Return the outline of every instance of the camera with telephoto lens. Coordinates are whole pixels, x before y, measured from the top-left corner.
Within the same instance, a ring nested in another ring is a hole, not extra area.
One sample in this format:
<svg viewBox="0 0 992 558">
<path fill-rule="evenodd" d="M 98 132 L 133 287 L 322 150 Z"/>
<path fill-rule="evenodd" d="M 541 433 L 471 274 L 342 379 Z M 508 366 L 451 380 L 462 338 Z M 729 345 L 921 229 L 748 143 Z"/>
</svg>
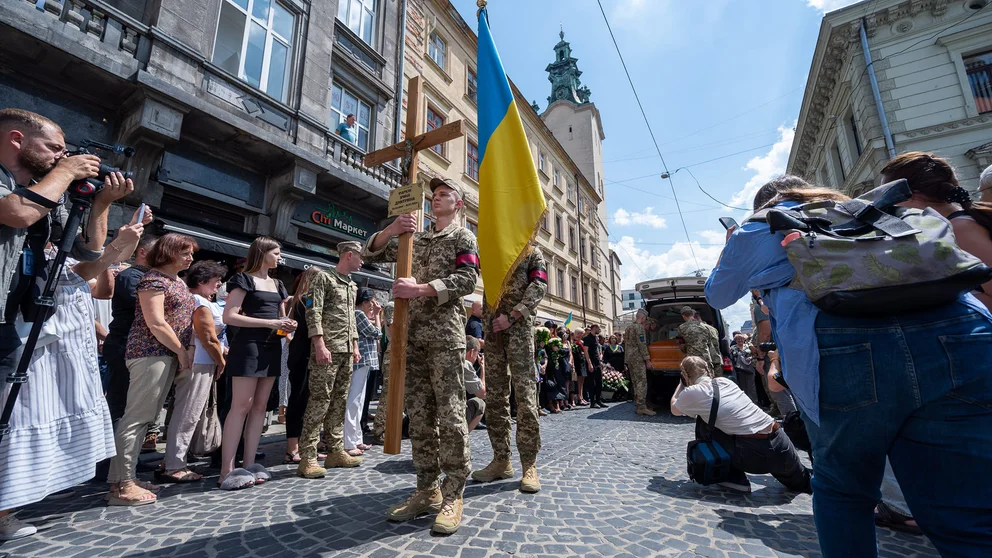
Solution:
<svg viewBox="0 0 992 558">
<path fill-rule="evenodd" d="M 766 353 L 772 351 L 777 351 L 777 346 L 775 342 L 763 342 L 759 344 L 759 348 L 762 352 Z"/>
<path fill-rule="evenodd" d="M 122 173 L 125 179 L 133 178 L 133 173 L 129 171 L 123 172 L 120 168 L 101 163 L 96 177 L 86 179 L 74 182 L 69 189 L 69 197 L 84 198 L 93 197 L 103 189 L 106 177 L 113 173 Z M 94 150 L 101 150 L 122 155 L 130 159 L 135 153 L 135 148 L 118 144 L 111 145 L 91 140 L 83 140 L 75 151 L 67 151 L 66 156 L 89 155 L 95 155 Z"/>
</svg>

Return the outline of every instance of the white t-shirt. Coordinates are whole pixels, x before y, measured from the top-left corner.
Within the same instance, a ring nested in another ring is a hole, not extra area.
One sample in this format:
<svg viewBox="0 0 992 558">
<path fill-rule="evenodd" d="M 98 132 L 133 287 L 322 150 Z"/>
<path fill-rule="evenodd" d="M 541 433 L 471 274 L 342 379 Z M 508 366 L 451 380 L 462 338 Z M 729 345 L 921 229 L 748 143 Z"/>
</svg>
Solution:
<svg viewBox="0 0 992 558">
<path fill-rule="evenodd" d="M 695 385 L 685 388 L 679 395 L 675 402 L 676 408 L 685 415 L 695 417 L 699 415 L 704 421 L 708 421 L 713 398 L 713 387 L 711 381 L 719 382 L 720 398 L 715 427 L 725 433 L 731 435 L 748 435 L 760 432 L 771 426 L 775 420 L 756 405 L 730 379 L 722 378 L 713 379 L 703 376 L 697 380 Z"/>
<path fill-rule="evenodd" d="M 193 295 L 197 304 L 196 309 L 204 306 L 210 309 L 213 319 L 215 327 L 215 331 L 219 334 L 224 326 L 222 319 L 223 317 L 223 310 L 218 304 L 207 299 L 199 295 Z M 206 364 L 210 365 L 215 364 L 209 353 L 202 345 L 198 336 L 194 334 L 194 342 L 195 346 L 194 359 L 193 364 Z"/>
</svg>

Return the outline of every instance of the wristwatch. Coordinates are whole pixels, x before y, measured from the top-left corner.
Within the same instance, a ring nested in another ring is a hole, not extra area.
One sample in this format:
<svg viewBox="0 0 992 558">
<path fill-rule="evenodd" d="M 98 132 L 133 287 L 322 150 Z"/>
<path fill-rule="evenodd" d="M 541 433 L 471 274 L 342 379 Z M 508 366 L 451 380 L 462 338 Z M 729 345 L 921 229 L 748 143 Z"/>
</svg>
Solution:
<svg viewBox="0 0 992 558">
<path fill-rule="evenodd" d="M 508 319 L 508 320 L 511 325 L 514 324 L 517 319 L 516 319 L 511 313 L 507 315 Z"/>
</svg>

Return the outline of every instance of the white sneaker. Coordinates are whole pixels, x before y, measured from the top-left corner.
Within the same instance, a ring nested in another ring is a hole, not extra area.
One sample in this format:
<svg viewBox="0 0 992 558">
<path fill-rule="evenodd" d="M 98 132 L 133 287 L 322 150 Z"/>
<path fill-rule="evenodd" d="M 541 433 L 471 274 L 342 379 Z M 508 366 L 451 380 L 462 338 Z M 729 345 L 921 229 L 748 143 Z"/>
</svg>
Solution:
<svg viewBox="0 0 992 558">
<path fill-rule="evenodd" d="M 731 482 L 721 482 L 717 484 L 722 487 L 727 488 L 734 491 L 748 494 L 752 492 L 751 485 L 740 484 Z"/>
<path fill-rule="evenodd" d="M 18 539 L 32 535 L 37 532 L 37 527 L 19 520 L 12 513 L 0 518 L 0 541 L 8 541 Z"/>
</svg>

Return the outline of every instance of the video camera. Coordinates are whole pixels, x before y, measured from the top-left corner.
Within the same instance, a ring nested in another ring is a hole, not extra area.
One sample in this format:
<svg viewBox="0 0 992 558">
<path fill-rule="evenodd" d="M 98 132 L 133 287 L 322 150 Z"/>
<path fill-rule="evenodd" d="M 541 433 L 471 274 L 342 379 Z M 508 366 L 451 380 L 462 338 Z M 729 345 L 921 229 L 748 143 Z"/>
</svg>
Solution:
<svg viewBox="0 0 992 558">
<path fill-rule="evenodd" d="M 99 167 L 99 174 L 95 177 L 74 182 L 69 189 L 69 198 L 89 198 L 94 196 L 103 189 L 106 177 L 112 173 L 122 173 L 125 179 L 133 178 L 133 173 L 129 171 L 123 172 L 120 168 L 101 163 Z M 77 150 L 67 151 L 67 156 L 88 155 L 95 155 L 94 150 L 101 150 L 122 155 L 128 159 L 135 154 L 135 148 L 118 144 L 111 145 L 91 140 L 83 140 Z"/>
<path fill-rule="evenodd" d="M 759 343 L 759 349 L 764 353 L 772 351 L 777 351 L 777 346 L 775 342 L 770 341 L 768 342 L 763 342 Z"/>
</svg>

